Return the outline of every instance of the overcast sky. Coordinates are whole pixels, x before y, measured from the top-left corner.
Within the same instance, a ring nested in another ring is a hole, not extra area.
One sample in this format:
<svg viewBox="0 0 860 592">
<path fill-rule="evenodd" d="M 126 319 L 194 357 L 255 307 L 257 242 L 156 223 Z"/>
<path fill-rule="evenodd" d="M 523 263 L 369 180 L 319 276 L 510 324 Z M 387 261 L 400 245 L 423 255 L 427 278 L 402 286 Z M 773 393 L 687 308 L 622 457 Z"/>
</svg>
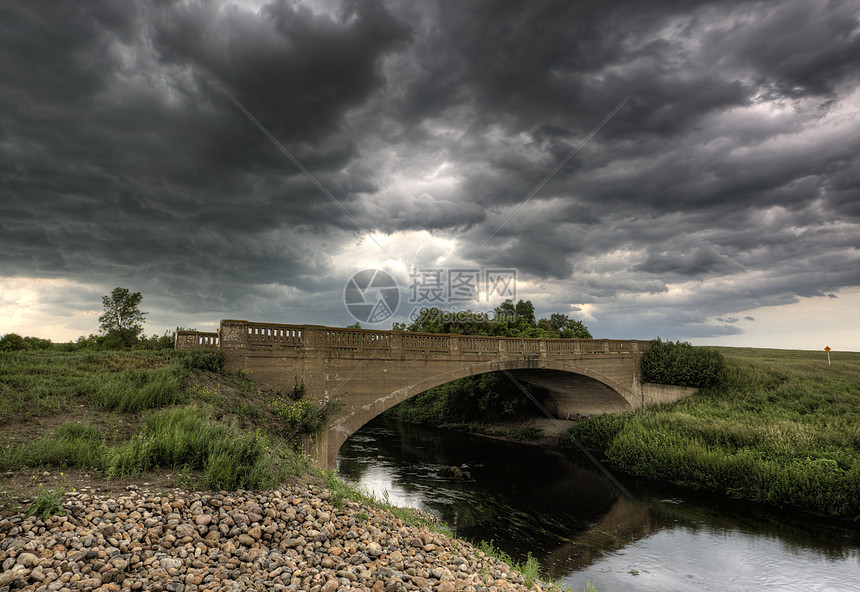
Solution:
<svg viewBox="0 0 860 592">
<path fill-rule="evenodd" d="M 687 339 L 695 343 L 860 351 L 860 10 L 856 1 L 697 2 L 688 0 L 514 1 L 417 0 L 174 2 L 21 0 L 0 4 L 0 331 L 67 341 L 97 331 L 102 297 L 118 285 L 142 292 L 147 335 L 182 326 L 212 331 L 222 318 L 343 326 L 354 321 L 344 304 L 344 288 L 352 275 L 364 269 L 385 269 L 401 285 L 400 307 L 380 328 L 409 316 L 415 269 L 516 269 L 517 298 L 532 299 L 540 316 L 559 311 L 584 321 L 596 337 Z M 481 293 L 476 301 L 455 306 L 488 311 L 500 301 Z"/>
</svg>

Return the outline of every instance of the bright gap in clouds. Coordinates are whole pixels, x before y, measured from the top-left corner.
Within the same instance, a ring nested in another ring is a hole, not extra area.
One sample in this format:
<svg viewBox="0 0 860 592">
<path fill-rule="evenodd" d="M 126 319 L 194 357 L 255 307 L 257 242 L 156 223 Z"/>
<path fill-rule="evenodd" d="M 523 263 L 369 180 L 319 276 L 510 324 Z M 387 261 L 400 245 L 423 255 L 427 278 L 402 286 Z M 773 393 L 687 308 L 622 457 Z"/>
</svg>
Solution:
<svg viewBox="0 0 860 592">
<path fill-rule="evenodd" d="M 102 313 L 101 296 L 95 296 L 99 291 L 91 286 L 63 279 L 23 278 L 0 278 L 0 334 L 15 333 L 25 336 L 48 338 L 56 342 L 73 340 L 82 335 L 98 332 L 98 316 Z M 85 300 L 88 293 L 93 295 L 92 308 L 80 305 L 82 295 Z"/>
<path fill-rule="evenodd" d="M 689 340 L 695 345 L 707 345 L 783 349 L 820 350 L 827 346 L 837 351 L 860 351 L 860 289 L 835 293 L 836 298 L 826 296 L 805 298 L 791 304 L 757 308 L 725 316 L 737 320 L 732 323 L 742 330 L 741 334 Z"/>
</svg>

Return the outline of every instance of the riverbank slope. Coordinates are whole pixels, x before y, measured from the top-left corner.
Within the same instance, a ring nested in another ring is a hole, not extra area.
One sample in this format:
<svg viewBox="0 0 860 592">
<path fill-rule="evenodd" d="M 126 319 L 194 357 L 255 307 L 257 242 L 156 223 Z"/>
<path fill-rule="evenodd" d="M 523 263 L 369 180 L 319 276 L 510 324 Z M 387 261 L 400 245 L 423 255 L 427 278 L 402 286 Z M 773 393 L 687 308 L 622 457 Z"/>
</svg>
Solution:
<svg viewBox="0 0 860 592">
<path fill-rule="evenodd" d="M 823 352 L 734 348 L 720 348 L 727 360 L 727 377 L 722 383 L 681 401 L 620 414 L 591 418 L 570 428 L 569 433 L 587 446 L 602 450 L 609 466 L 629 474 L 721 493 L 738 498 L 785 507 L 791 507 L 860 523 L 860 353 L 843 352 L 831 353 L 832 365 Z"/>
</svg>

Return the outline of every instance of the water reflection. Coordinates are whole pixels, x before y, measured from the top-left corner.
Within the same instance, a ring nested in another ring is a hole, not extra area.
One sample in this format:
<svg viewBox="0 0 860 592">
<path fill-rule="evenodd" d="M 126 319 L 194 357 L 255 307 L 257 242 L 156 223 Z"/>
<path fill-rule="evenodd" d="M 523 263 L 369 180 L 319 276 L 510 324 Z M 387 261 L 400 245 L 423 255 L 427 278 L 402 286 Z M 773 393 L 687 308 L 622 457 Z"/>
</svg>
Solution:
<svg viewBox="0 0 860 592">
<path fill-rule="evenodd" d="M 350 438 L 341 449 L 338 465 L 342 475 L 381 495 L 385 490 L 392 502 L 433 512 L 466 539 L 489 540 L 516 559 L 523 560 L 530 551 L 553 576 L 575 587 L 583 587 L 586 579 L 597 580 L 602 592 L 617 590 L 858 590 L 860 532 L 841 524 L 824 524 L 806 517 L 765 510 L 757 506 L 633 480 L 623 479 L 624 486 L 633 493 L 634 501 L 619 495 L 615 486 L 586 459 L 571 451 L 550 450 L 413 425 L 376 419 Z M 464 466 L 469 479 L 444 478 L 444 468 Z"/>
</svg>

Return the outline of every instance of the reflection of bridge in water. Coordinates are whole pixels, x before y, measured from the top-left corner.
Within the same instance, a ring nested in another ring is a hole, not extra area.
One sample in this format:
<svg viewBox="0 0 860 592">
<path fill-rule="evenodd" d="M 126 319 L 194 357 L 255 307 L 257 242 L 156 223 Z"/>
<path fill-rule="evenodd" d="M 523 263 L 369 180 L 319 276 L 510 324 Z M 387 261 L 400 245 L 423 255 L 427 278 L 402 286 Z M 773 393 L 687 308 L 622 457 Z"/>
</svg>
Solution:
<svg viewBox="0 0 860 592">
<path fill-rule="evenodd" d="M 535 339 L 432 334 L 337 328 L 309 325 L 291 325 L 223 320 L 218 333 L 178 331 L 175 344 L 178 349 L 209 347 L 222 349 L 227 369 L 250 371 L 254 379 L 290 389 L 296 379 L 303 381 L 310 396 L 320 399 L 337 398 L 343 403 L 342 410 L 331 418 L 327 430 L 310 443 L 308 452 L 320 466 L 335 466 L 337 452 L 346 438 L 383 411 L 428 389 L 464 377 L 504 370 L 519 380 L 545 388 L 549 394 L 548 408 L 559 417 L 581 414 L 590 415 L 631 409 L 684 397 L 691 389 L 640 383 L 641 355 L 649 342 L 634 340 L 583 339 Z"/>
</svg>

